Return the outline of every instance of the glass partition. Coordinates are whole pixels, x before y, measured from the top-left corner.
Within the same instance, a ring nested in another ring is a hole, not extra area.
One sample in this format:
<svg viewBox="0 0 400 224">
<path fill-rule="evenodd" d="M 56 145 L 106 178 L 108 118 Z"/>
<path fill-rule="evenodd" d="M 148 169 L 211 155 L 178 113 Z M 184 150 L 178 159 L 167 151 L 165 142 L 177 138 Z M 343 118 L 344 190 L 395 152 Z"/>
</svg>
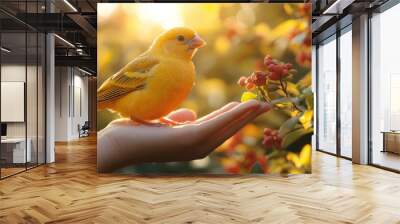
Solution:
<svg viewBox="0 0 400 224">
<path fill-rule="evenodd" d="M 400 171 L 400 102 L 398 97 L 400 94 L 400 75 L 399 58 L 400 46 L 399 44 L 400 34 L 396 28 L 400 19 L 400 5 L 397 5 L 382 13 L 374 15 L 371 19 L 372 38 L 371 51 L 371 80 L 370 114 L 371 126 L 370 124 L 371 150 L 370 157 L 372 164 Z"/>
<path fill-rule="evenodd" d="M 1 49 L 0 66 L 0 88 L 1 92 L 0 103 L 1 138 L 0 151 L 0 177 L 1 179 L 39 165 L 45 163 L 45 60 L 46 56 L 45 49 L 45 35 L 39 31 L 5 13 L 0 12 L 0 45 Z M 8 6 L 15 9 L 21 15 L 26 12 L 31 13 L 37 13 L 43 11 L 42 7 L 44 1 L 19 1 L 17 5 L 12 2 L 0 2 L 0 6 Z"/>
<path fill-rule="evenodd" d="M 45 92 L 46 94 L 45 87 L 46 89 L 45 80 L 46 82 L 45 73 L 46 58 L 45 45 L 46 43 L 45 34 L 41 33 L 38 33 L 38 56 L 37 73 L 38 71 L 37 78 L 37 155 L 37 161 L 39 165 L 44 164 L 46 160 L 45 141 L 45 123 L 46 125 L 45 116 L 46 112 L 45 111 L 45 98 L 46 100 Z"/>
<path fill-rule="evenodd" d="M 25 107 L 26 91 L 26 82 L 27 68 L 26 63 L 27 59 L 26 36 L 26 32 L 2 32 L 1 37 L 2 54 L 1 61 L 1 121 L 3 128 L 1 144 L 2 168 L 1 175 L 4 177 L 26 170 L 26 162 L 30 162 L 31 150 L 26 150 L 27 146 L 26 136 L 27 132 Z"/>
<path fill-rule="evenodd" d="M 318 57 L 317 61 L 318 65 L 318 105 L 318 133 L 317 140 L 318 144 L 317 146 L 319 150 L 337 154 L 336 153 L 336 134 L 337 130 L 336 123 L 336 97 L 337 93 L 336 88 L 336 79 L 337 75 L 336 66 L 336 36 L 334 36 L 318 46 Z"/>
<path fill-rule="evenodd" d="M 27 118 L 27 150 L 30 151 L 30 158 L 27 164 L 27 168 L 33 167 L 37 165 L 37 161 L 38 153 L 37 154 L 38 146 L 37 136 L 38 128 L 38 110 L 38 100 L 37 102 L 38 94 L 38 90 L 37 86 L 38 82 L 38 65 L 37 67 L 38 59 L 38 50 L 37 46 L 38 38 L 37 32 L 28 31 L 27 36 L 27 74 L 27 89 L 26 100 L 27 108 L 26 106 Z"/>
</svg>

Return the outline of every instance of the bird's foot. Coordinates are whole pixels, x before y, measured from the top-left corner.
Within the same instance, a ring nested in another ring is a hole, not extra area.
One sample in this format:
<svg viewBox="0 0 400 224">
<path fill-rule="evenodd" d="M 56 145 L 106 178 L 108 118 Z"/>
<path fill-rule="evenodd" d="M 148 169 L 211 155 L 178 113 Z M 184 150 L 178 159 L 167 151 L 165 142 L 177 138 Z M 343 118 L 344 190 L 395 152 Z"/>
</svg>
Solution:
<svg viewBox="0 0 400 224">
<path fill-rule="evenodd" d="M 155 127 L 162 127 L 167 125 L 164 124 L 159 122 L 155 122 L 149 121 L 133 118 L 131 118 L 131 120 L 140 125 L 150 126 Z"/>
<path fill-rule="evenodd" d="M 166 117 L 163 117 L 159 119 L 160 123 L 170 126 L 174 126 L 186 124 L 188 122 L 182 122 L 176 121 Z"/>
</svg>

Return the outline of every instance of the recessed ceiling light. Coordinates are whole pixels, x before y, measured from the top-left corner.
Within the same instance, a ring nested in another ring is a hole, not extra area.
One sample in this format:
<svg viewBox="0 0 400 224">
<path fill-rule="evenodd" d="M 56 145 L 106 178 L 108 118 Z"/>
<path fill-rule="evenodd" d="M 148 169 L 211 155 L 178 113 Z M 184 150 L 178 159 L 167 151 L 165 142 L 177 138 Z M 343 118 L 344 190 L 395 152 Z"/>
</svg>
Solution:
<svg viewBox="0 0 400 224">
<path fill-rule="evenodd" d="M 7 53 L 10 53 L 12 51 L 4 47 L 1 47 L 1 49 L 0 47 L 1 51 L 3 51 Z"/>
</svg>

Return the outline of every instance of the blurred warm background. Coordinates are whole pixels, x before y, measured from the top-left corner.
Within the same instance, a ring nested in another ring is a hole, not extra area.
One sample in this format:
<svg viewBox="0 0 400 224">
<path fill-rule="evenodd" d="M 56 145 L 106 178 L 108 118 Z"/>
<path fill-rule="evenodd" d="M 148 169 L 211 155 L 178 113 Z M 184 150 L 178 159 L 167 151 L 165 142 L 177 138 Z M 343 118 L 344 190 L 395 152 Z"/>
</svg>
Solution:
<svg viewBox="0 0 400 224">
<path fill-rule="evenodd" d="M 103 3 L 98 5 L 98 85 L 121 68 L 130 61 L 149 47 L 153 39 L 164 30 L 176 26 L 185 26 L 193 28 L 207 42 L 207 46 L 199 50 L 194 59 L 197 71 L 196 84 L 189 98 L 180 106 L 192 109 L 202 116 L 232 101 L 239 101 L 244 89 L 236 84 L 240 76 L 247 76 L 261 67 L 265 55 L 270 55 L 282 61 L 292 63 L 294 68 L 298 71 L 294 79 L 296 81 L 310 75 L 311 35 L 309 28 L 311 18 L 310 4 L 220 3 L 129 3 L 125 4 Z M 292 164 L 286 165 L 286 159 L 267 162 L 265 149 L 260 144 L 264 127 L 279 128 L 288 117 L 283 114 L 270 112 L 246 127 L 207 158 L 202 160 L 185 163 L 149 165 L 124 169 L 128 172 L 135 171 L 148 171 L 152 172 L 156 169 L 160 169 L 164 172 L 176 171 L 185 173 L 190 171 L 239 173 L 256 172 L 274 172 L 287 173 L 306 172 Z M 107 111 L 98 111 L 98 125 L 99 131 L 119 115 Z M 257 163 L 261 168 L 253 165 Z M 270 168 L 264 170 L 265 165 Z"/>
</svg>

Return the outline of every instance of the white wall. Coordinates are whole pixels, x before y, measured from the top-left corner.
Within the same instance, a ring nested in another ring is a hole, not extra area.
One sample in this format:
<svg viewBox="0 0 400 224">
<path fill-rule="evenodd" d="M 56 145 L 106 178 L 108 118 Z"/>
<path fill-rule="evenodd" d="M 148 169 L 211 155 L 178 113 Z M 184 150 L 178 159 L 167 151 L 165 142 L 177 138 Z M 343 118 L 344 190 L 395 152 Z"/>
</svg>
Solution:
<svg viewBox="0 0 400 224">
<path fill-rule="evenodd" d="M 25 76 L 26 72 L 25 69 L 26 69 L 25 65 L 11 64 L 7 64 L 9 65 L 2 65 L 1 68 L 1 81 L 12 81 L 25 82 Z M 25 137 L 25 122 L 9 122 L 11 123 L 7 123 L 7 136 L 10 137 Z M 31 70 L 35 69 L 31 66 L 28 66 L 28 74 Z M 7 110 L 7 108 L 0 108 L 3 110 Z M 30 95 L 29 92 L 28 95 Z M 30 120 L 29 117 L 28 120 Z"/>
<path fill-rule="evenodd" d="M 88 78 L 82 75 L 85 75 L 75 68 L 69 67 L 56 67 L 56 76 L 55 107 L 55 141 L 70 141 L 79 137 L 78 129 L 78 125 L 83 125 L 88 119 Z"/>
<path fill-rule="evenodd" d="M 67 67 L 56 67 L 55 70 L 55 141 L 68 141 L 68 130 L 69 126 L 68 123 L 69 111 L 68 113 L 69 105 L 69 98 L 68 94 L 69 90 L 70 77 L 67 75 L 69 70 Z"/>
</svg>

